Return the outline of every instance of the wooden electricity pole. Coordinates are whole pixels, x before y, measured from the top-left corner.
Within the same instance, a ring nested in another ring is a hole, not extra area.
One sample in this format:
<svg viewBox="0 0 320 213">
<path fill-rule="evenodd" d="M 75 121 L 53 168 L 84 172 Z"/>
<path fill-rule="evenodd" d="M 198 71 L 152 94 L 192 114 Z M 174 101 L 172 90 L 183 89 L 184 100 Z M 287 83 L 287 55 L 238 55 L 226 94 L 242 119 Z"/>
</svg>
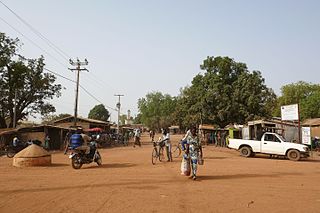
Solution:
<svg viewBox="0 0 320 213">
<path fill-rule="evenodd" d="M 81 68 L 81 66 L 88 65 L 88 62 L 86 58 L 83 63 L 78 59 L 75 61 L 74 61 L 71 59 L 69 59 L 69 63 L 73 66 L 76 66 L 76 68 L 72 69 L 68 68 L 72 71 L 77 71 L 76 88 L 75 100 L 74 117 L 74 127 L 77 127 L 77 122 L 78 106 L 78 102 L 79 84 L 79 75 L 80 71 L 89 71 L 85 68 Z"/>
</svg>

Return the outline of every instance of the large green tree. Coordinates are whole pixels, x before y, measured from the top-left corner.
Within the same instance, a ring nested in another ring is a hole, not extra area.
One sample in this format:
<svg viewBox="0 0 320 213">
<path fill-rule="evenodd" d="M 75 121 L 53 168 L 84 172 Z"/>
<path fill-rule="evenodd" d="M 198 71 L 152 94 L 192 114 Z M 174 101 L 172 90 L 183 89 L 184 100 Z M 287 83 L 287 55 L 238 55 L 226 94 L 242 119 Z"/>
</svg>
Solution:
<svg viewBox="0 0 320 213">
<path fill-rule="evenodd" d="M 303 81 L 299 81 L 299 82 L 286 85 L 281 88 L 281 94 L 277 101 L 277 106 L 274 112 L 274 116 L 281 116 L 280 108 L 282 105 L 286 105 L 295 104 L 299 103 L 300 107 L 300 115 L 302 120 L 309 118 L 315 118 L 320 117 L 320 84 L 316 84 L 308 83 Z"/>
<path fill-rule="evenodd" d="M 44 115 L 48 113 L 55 112 L 55 107 L 47 101 L 55 97 L 59 97 L 61 94 L 60 92 L 62 88 L 60 84 L 55 84 L 56 77 L 53 75 L 48 73 L 44 73 L 44 59 L 42 56 L 37 59 L 27 59 L 18 54 L 17 48 L 21 46 L 18 39 L 12 39 L 8 37 L 3 33 L 0 32 L 0 128 L 7 128 L 7 120 L 9 120 L 9 127 L 12 127 L 14 122 L 14 101 L 16 101 L 16 121 L 38 113 Z"/>
<path fill-rule="evenodd" d="M 94 108 L 90 110 L 89 115 L 88 113 L 88 118 L 93 119 L 104 121 L 106 121 L 107 122 L 110 116 L 110 114 L 108 110 L 107 110 L 103 104 L 99 104 L 99 105 L 94 106 Z"/>
<path fill-rule="evenodd" d="M 173 120 L 173 119 L 172 115 L 175 110 L 176 102 L 176 98 L 172 97 L 171 96 L 167 94 L 163 94 L 160 92 L 151 92 L 153 93 L 148 93 L 145 98 L 140 98 L 138 101 L 138 107 L 140 114 L 140 120 L 142 123 L 150 128 L 159 130 L 159 129 L 164 127 L 164 128 L 168 127 L 172 124 Z"/>
<path fill-rule="evenodd" d="M 177 109 L 175 119 L 181 126 L 187 126 L 196 123 L 207 123 L 216 124 L 223 127 L 230 123 L 244 123 L 249 120 L 262 117 L 267 117 L 271 116 L 276 97 L 273 91 L 266 86 L 260 72 L 256 71 L 250 72 L 245 63 L 236 62 L 232 59 L 228 57 L 207 57 L 199 67 L 205 72 L 197 75 L 193 78 L 191 86 L 183 89 L 178 100 Z"/>
</svg>

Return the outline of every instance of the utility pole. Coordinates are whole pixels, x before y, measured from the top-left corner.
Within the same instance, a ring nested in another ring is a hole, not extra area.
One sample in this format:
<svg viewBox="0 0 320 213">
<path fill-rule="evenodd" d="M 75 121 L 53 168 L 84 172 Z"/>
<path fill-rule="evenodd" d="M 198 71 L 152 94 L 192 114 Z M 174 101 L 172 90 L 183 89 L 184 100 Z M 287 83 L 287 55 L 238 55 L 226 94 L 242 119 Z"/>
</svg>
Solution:
<svg viewBox="0 0 320 213">
<path fill-rule="evenodd" d="M 120 101 L 120 97 L 125 95 L 116 94 L 116 95 L 113 96 L 118 96 L 119 100 L 118 98 L 118 104 L 117 102 L 116 106 L 118 109 L 118 114 L 117 129 L 117 133 L 119 136 L 119 127 L 120 113 L 120 108 L 121 106 Z"/>
<path fill-rule="evenodd" d="M 16 120 L 17 115 L 16 117 L 17 112 L 16 114 L 17 109 L 16 111 L 17 105 L 17 89 L 15 89 L 14 105 L 14 111 L 13 124 L 13 128 L 16 128 L 16 122 L 17 118 Z"/>
<path fill-rule="evenodd" d="M 81 66 L 88 65 L 88 62 L 86 58 L 84 61 L 85 62 L 82 62 L 77 58 L 76 62 L 71 59 L 69 59 L 69 63 L 73 66 L 76 66 L 76 68 L 72 69 L 68 68 L 72 71 L 77 71 L 76 88 L 75 100 L 74 117 L 74 127 L 78 126 L 77 125 L 77 121 L 78 107 L 78 102 L 79 84 L 79 75 L 80 71 L 89 71 L 85 68 L 81 68 Z"/>
</svg>

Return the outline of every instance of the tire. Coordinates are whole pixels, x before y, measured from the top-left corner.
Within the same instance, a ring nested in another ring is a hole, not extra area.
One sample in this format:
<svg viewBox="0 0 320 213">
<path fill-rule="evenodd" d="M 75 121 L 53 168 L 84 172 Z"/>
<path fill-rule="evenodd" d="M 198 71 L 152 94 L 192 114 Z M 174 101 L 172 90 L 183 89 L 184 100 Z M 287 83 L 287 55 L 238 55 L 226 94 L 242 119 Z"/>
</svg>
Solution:
<svg viewBox="0 0 320 213">
<path fill-rule="evenodd" d="M 157 151 L 155 147 L 152 152 L 152 163 L 154 166 L 158 157 L 157 155 Z"/>
<path fill-rule="evenodd" d="M 95 160 L 95 161 L 99 167 L 100 166 L 102 165 L 102 159 L 99 152 L 97 152 L 96 156 L 97 156 Z"/>
<path fill-rule="evenodd" d="M 181 153 L 181 149 L 179 145 L 179 143 L 174 149 L 172 153 L 173 157 L 177 158 L 180 157 Z"/>
<path fill-rule="evenodd" d="M 71 163 L 73 168 L 76 169 L 80 169 L 82 166 L 82 162 L 81 164 L 79 155 L 75 155 L 72 159 L 72 162 Z"/>
<path fill-rule="evenodd" d="M 244 157 L 250 157 L 252 153 L 252 151 L 250 147 L 246 146 L 245 146 L 241 148 L 240 149 L 240 155 Z"/>
<path fill-rule="evenodd" d="M 7 149 L 6 152 L 7 157 L 9 158 L 13 158 L 16 153 L 15 154 L 14 150 L 10 149 Z"/>
<path fill-rule="evenodd" d="M 164 153 L 164 149 L 165 148 L 161 147 L 159 149 L 159 161 L 162 162 L 165 158 Z"/>
<path fill-rule="evenodd" d="M 287 156 L 289 160 L 295 161 L 299 161 L 301 157 L 301 155 L 299 151 L 297 150 L 293 149 L 291 151 L 290 149 L 287 153 Z"/>
</svg>

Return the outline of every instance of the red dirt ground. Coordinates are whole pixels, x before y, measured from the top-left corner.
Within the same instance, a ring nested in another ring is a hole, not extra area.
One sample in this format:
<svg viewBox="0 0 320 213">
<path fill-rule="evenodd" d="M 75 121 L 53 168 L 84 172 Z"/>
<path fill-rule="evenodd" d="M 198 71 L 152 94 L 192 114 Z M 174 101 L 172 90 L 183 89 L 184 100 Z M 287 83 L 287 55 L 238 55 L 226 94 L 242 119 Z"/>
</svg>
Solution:
<svg viewBox="0 0 320 213">
<path fill-rule="evenodd" d="M 12 159 L 0 157 L 0 213 L 23 212 L 101 212 L 225 212 L 320 212 L 320 159 L 317 152 L 310 159 L 297 162 L 281 159 L 270 159 L 265 156 L 258 156 L 254 158 L 246 158 L 240 157 L 238 151 L 210 146 L 204 146 L 205 164 L 199 167 L 197 181 L 180 175 L 180 158 L 175 158 L 173 163 L 164 162 L 151 165 L 151 154 L 152 148 L 148 137 L 144 135 L 142 148 L 135 148 L 131 146 L 106 149 L 99 149 L 104 163 L 100 168 L 95 164 L 84 165 L 80 170 L 72 169 L 69 158 L 61 152 L 52 153 L 52 167 L 16 168 L 12 166 Z M 182 135 L 174 135 L 171 140 L 176 144 Z"/>
</svg>

